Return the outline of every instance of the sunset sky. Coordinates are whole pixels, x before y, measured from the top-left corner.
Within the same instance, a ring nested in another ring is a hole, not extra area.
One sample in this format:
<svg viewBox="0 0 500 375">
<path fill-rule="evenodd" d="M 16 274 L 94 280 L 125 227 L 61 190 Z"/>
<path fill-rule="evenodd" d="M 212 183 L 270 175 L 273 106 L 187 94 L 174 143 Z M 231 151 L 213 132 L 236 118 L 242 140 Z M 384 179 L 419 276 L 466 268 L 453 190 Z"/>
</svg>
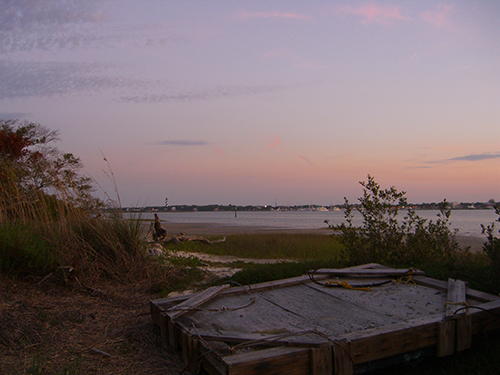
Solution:
<svg viewBox="0 0 500 375">
<path fill-rule="evenodd" d="M 468 202 L 500 200 L 500 4 L 499 0 L 443 1 L 296 1 L 40 0 L 0 0 L 0 119 L 17 118 L 36 122 L 60 132 L 58 147 L 81 158 L 85 171 L 101 185 L 95 195 L 117 197 L 109 178 L 111 167 L 123 206 L 163 205 L 167 196 L 170 204 L 273 204 L 286 205 L 342 203 L 344 195 L 353 201 L 362 194 L 359 182 L 369 174 L 384 187 L 394 186 L 405 191 L 410 202 L 437 202 L 442 200 Z"/>
</svg>

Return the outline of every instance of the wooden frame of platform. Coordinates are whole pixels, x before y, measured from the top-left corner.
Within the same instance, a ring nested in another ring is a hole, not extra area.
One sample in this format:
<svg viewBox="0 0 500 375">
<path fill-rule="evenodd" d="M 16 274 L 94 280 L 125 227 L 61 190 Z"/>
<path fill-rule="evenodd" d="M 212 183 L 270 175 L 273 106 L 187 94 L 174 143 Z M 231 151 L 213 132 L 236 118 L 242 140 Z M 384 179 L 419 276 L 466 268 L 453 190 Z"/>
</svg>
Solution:
<svg viewBox="0 0 500 375">
<path fill-rule="evenodd" d="M 463 281 L 449 279 L 448 283 L 426 277 L 421 271 L 392 269 L 377 264 L 368 264 L 344 269 L 321 269 L 309 275 L 243 287 L 224 285 L 210 288 L 200 293 L 151 301 L 152 319 L 160 328 L 162 338 L 173 348 L 180 351 L 190 372 L 197 373 L 203 368 L 208 374 L 219 375 L 309 374 L 318 375 L 334 374 L 345 375 L 353 374 L 356 368 L 385 359 L 434 347 L 437 356 L 446 356 L 470 348 L 473 335 L 486 331 L 500 328 L 500 321 L 495 315 L 500 315 L 500 297 L 470 289 Z"/>
</svg>

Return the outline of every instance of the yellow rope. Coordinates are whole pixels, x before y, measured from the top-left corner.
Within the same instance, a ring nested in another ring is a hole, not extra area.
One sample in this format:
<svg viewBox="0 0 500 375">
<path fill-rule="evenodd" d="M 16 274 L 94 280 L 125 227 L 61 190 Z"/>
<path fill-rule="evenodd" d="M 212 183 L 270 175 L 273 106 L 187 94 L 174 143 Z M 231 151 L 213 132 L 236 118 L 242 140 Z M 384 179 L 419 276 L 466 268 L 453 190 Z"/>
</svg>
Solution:
<svg viewBox="0 0 500 375">
<path fill-rule="evenodd" d="M 351 285 L 346 281 L 337 281 L 329 280 L 328 283 L 329 285 L 334 284 L 335 284 L 347 289 L 356 290 L 370 291 L 371 289 L 367 287 L 355 287 Z"/>
<path fill-rule="evenodd" d="M 407 283 L 412 282 L 416 288 L 417 286 L 417 285 L 415 281 L 413 280 L 412 275 L 413 275 L 415 270 L 414 268 L 410 268 L 409 271 L 399 278 L 394 281 L 397 283 L 401 283 L 403 278 L 403 277 L 408 276 L 408 280 L 405 283 L 406 287 L 409 284 Z"/>
</svg>

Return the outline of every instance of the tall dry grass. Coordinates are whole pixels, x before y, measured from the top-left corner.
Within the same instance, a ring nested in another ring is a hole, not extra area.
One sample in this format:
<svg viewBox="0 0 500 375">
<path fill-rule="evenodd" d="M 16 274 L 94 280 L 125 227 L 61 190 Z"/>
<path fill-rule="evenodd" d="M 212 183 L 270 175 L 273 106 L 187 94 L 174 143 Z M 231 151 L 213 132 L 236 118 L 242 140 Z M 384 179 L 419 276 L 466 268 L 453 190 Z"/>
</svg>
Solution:
<svg viewBox="0 0 500 375">
<path fill-rule="evenodd" d="M 139 218 L 132 220 L 125 219 L 121 213 L 121 209 L 95 205 L 79 195 L 77 190 L 65 188 L 56 189 L 50 194 L 45 191 L 33 189 L 23 189 L 5 179 L 0 182 L 0 271 L 11 276 L 22 277 L 26 276 L 43 277 L 50 274 L 59 279 L 67 281 L 72 278 L 82 282 L 94 284 L 103 280 L 112 280 L 122 283 L 158 282 L 167 284 L 177 271 L 172 268 L 162 266 L 148 258 L 145 237 Z"/>
</svg>

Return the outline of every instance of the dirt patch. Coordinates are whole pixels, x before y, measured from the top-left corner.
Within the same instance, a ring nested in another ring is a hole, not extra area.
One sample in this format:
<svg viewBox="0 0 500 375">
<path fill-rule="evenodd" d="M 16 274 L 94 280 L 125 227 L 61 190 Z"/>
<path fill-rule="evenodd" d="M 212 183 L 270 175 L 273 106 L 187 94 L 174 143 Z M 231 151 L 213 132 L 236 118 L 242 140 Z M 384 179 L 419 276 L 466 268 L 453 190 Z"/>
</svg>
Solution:
<svg viewBox="0 0 500 375">
<path fill-rule="evenodd" d="M 152 322 L 150 315 L 149 300 L 161 297 L 155 294 L 149 294 L 130 286 L 102 285 L 92 293 L 76 287 L 68 287 L 55 284 L 37 285 L 31 282 L 6 280 L 2 279 L 0 283 L 0 374 L 7 374 L 138 374 L 180 374 L 184 367 L 182 360 L 165 345 L 161 339 L 159 330 Z"/>
</svg>

